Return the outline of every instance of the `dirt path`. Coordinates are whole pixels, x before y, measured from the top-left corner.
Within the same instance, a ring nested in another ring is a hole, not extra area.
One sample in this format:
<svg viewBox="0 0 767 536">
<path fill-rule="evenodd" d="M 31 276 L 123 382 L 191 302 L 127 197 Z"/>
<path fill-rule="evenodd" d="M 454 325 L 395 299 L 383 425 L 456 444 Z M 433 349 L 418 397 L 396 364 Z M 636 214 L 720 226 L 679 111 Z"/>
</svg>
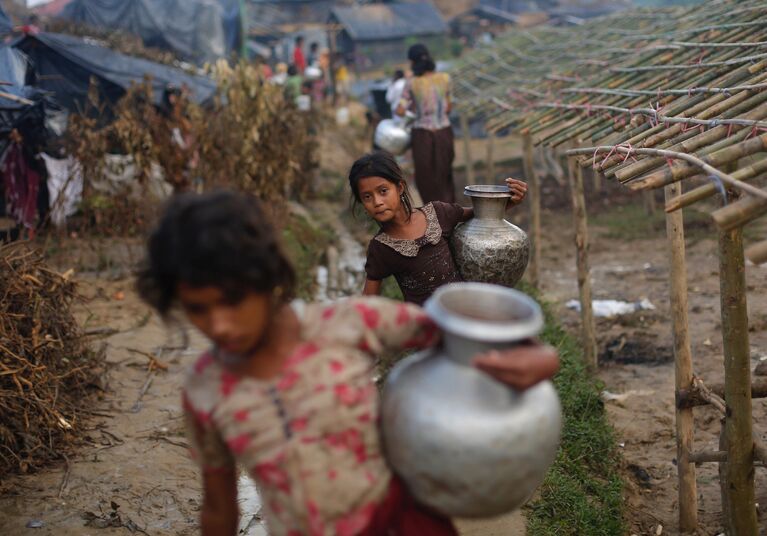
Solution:
<svg viewBox="0 0 767 536">
<path fill-rule="evenodd" d="M 647 297 L 658 309 L 610 320 L 598 320 L 597 333 L 603 360 L 599 375 L 605 384 L 605 389 L 619 397 L 606 403 L 609 418 L 616 430 L 616 436 L 624 456 L 631 489 L 628 495 L 632 534 L 657 534 L 658 526 L 662 524 L 664 534 L 677 534 L 677 496 L 674 427 L 674 379 L 671 332 L 669 320 L 667 251 L 662 232 L 648 234 L 649 238 L 630 240 L 607 237 L 609 229 L 592 228 L 591 258 L 594 299 L 615 299 L 633 302 Z M 705 232 L 703 240 L 688 240 L 688 267 L 691 339 L 695 373 L 709 383 L 723 382 L 723 364 L 719 317 L 719 292 L 717 246 L 714 232 Z M 573 330 L 577 330 L 578 314 L 563 307 L 565 301 L 578 297 L 572 236 L 565 230 L 572 227 L 567 209 L 545 213 L 542 281 L 545 296 L 556 305 L 561 320 Z M 752 368 L 767 355 L 767 266 L 747 266 L 747 272 Z M 716 535 L 722 533 L 720 494 L 716 463 L 699 466 L 697 475 L 701 534 Z M 719 419 L 713 408 L 697 408 L 695 412 L 695 449 L 717 450 Z M 755 429 L 761 437 L 766 437 L 767 403 L 758 399 L 753 405 Z M 757 468 L 757 503 L 767 506 L 767 472 Z M 767 527 L 767 516 L 761 514 L 761 525 Z M 608 208 L 594 206 L 594 212 Z"/>
</svg>

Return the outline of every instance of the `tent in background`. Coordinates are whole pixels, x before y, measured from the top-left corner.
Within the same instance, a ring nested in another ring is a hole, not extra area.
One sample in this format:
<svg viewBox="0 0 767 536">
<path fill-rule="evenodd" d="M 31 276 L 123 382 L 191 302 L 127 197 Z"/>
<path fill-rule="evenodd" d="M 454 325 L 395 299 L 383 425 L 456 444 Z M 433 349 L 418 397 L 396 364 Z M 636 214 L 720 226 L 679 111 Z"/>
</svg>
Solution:
<svg viewBox="0 0 767 536">
<path fill-rule="evenodd" d="M 119 29 L 140 36 L 147 46 L 160 48 L 173 51 L 184 60 L 199 64 L 213 61 L 230 53 L 239 40 L 239 0 L 72 0 L 60 13 L 60 17 L 92 27 Z"/>
<path fill-rule="evenodd" d="M 85 104 L 92 76 L 98 82 L 101 95 L 106 102 L 114 104 L 125 94 L 132 84 L 141 83 L 147 75 L 151 78 L 154 102 L 160 104 L 164 90 L 169 84 L 178 87 L 186 86 L 190 91 L 190 96 L 195 102 L 205 103 L 213 97 L 216 87 L 215 82 L 207 77 L 188 74 L 182 70 L 146 60 L 125 55 L 100 45 L 97 41 L 60 34 L 41 33 L 34 35 L 26 35 L 13 45 L 25 53 L 32 62 L 34 84 L 41 89 L 51 92 L 60 104 L 70 110 L 81 110 Z"/>
</svg>

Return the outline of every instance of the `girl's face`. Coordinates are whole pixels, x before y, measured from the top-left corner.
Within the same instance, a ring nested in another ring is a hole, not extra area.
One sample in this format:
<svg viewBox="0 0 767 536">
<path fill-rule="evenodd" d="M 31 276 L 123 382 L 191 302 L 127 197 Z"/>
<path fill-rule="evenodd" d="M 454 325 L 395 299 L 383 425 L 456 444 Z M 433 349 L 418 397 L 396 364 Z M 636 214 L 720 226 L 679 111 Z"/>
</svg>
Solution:
<svg viewBox="0 0 767 536">
<path fill-rule="evenodd" d="M 381 177 L 368 177 L 359 180 L 358 185 L 359 199 L 368 214 L 379 223 L 383 224 L 391 221 L 402 208 L 401 196 L 404 191 L 403 183 L 395 184 Z"/>
<path fill-rule="evenodd" d="M 224 352 L 237 355 L 246 355 L 255 349 L 264 338 L 272 315 L 273 299 L 271 294 L 248 291 L 234 297 L 230 296 L 217 286 L 194 287 L 181 282 L 177 288 L 177 296 L 190 322 Z"/>
</svg>

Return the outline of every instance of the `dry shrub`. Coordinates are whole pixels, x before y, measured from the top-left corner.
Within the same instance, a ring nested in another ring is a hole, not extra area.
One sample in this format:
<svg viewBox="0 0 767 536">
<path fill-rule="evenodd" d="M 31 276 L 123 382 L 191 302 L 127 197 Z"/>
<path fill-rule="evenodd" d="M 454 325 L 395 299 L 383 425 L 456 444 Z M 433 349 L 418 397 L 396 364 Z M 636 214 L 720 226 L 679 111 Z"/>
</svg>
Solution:
<svg viewBox="0 0 767 536">
<path fill-rule="evenodd" d="M 232 69 L 225 61 L 221 60 L 215 65 L 213 73 L 219 83 L 219 94 L 213 109 L 201 117 L 203 121 L 197 128 L 201 159 L 200 173 L 208 187 L 230 187 L 254 193 L 266 201 L 275 202 L 291 196 L 300 196 L 306 192 L 311 181 L 311 172 L 316 166 L 316 142 L 311 134 L 317 116 L 298 111 L 291 99 L 286 97 L 282 87 L 265 82 L 260 76 L 257 66 L 241 63 Z"/>
<path fill-rule="evenodd" d="M 72 441 L 82 429 L 82 413 L 102 369 L 102 356 L 88 348 L 71 311 L 71 305 L 76 296 L 74 283 L 65 275 L 58 274 L 46 267 L 40 254 L 22 243 L 0 246 L 0 477 L 12 471 L 25 472 L 61 456 L 62 448 Z"/>
<path fill-rule="evenodd" d="M 280 87 L 266 82 L 260 77 L 257 67 L 242 63 L 231 68 L 223 59 L 212 68 L 212 75 L 218 80 L 218 93 L 211 106 L 201 107 L 181 96 L 171 110 L 161 110 L 153 105 L 151 85 L 147 82 L 132 88 L 111 111 L 98 101 L 98 91 L 92 91 L 86 113 L 70 118 L 68 150 L 81 162 L 84 178 L 83 211 L 86 221 L 106 234 L 123 235 L 142 230 L 150 214 L 154 214 L 159 195 L 152 188 L 153 177 L 161 170 L 166 182 L 176 191 L 229 188 L 253 193 L 269 204 L 280 205 L 287 198 L 299 198 L 307 192 L 315 169 L 317 144 L 312 133 L 318 116 L 300 112 Z M 125 186 L 130 192 L 105 194 L 97 185 L 105 170 L 105 155 L 110 153 L 130 156 L 135 166 L 135 180 Z M 174 129 L 178 130 L 187 144 L 183 148 L 173 140 Z"/>
</svg>

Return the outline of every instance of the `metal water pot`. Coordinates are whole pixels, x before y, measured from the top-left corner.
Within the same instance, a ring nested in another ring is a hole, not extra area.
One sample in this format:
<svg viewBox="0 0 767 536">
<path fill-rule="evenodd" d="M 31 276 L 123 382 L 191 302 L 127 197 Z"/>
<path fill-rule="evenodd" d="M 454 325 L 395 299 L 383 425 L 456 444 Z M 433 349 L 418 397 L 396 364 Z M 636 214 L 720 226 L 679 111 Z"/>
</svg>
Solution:
<svg viewBox="0 0 767 536">
<path fill-rule="evenodd" d="M 426 311 L 443 332 L 443 346 L 416 354 L 398 363 L 389 374 L 382 399 L 382 429 L 386 456 L 393 469 L 405 482 L 416 499 L 447 516 L 462 517 L 491 517 L 510 511 L 522 505 L 541 483 L 556 454 L 561 430 L 561 412 L 558 396 L 551 382 L 545 380 L 522 393 L 496 381 L 472 365 L 473 356 L 491 349 L 508 348 L 540 332 L 543 325 L 542 313 L 536 302 L 521 292 L 499 286 L 479 283 L 456 283 L 439 288 L 425 304 Z"/>
<path fill-rule="evenodd" d="M 377 146 L 386 151 L 394 155 L 401 155 L 410 147 L 411 139 L 410 129 L 400 121 L 396 121 L 392 119 L 384 119 L 377 125 L 374 136 L 374 141 Z"/>
<path fill-rule="evenodd" d="M 511 194 L 507 186 L 487 185 L 465 186 L 464 194 L 471 198 L 474 209 L 474 218 L 456 228 L 451 239 L 451 246 L 455 261 L 463 279 L 467 281 L 487 282 L 512 287 L 520 281 L 527 267 L 530 251 L 530 242 L 527 235 L 523 230 L 504 219 L 505 209 Z"/>
</svg>

